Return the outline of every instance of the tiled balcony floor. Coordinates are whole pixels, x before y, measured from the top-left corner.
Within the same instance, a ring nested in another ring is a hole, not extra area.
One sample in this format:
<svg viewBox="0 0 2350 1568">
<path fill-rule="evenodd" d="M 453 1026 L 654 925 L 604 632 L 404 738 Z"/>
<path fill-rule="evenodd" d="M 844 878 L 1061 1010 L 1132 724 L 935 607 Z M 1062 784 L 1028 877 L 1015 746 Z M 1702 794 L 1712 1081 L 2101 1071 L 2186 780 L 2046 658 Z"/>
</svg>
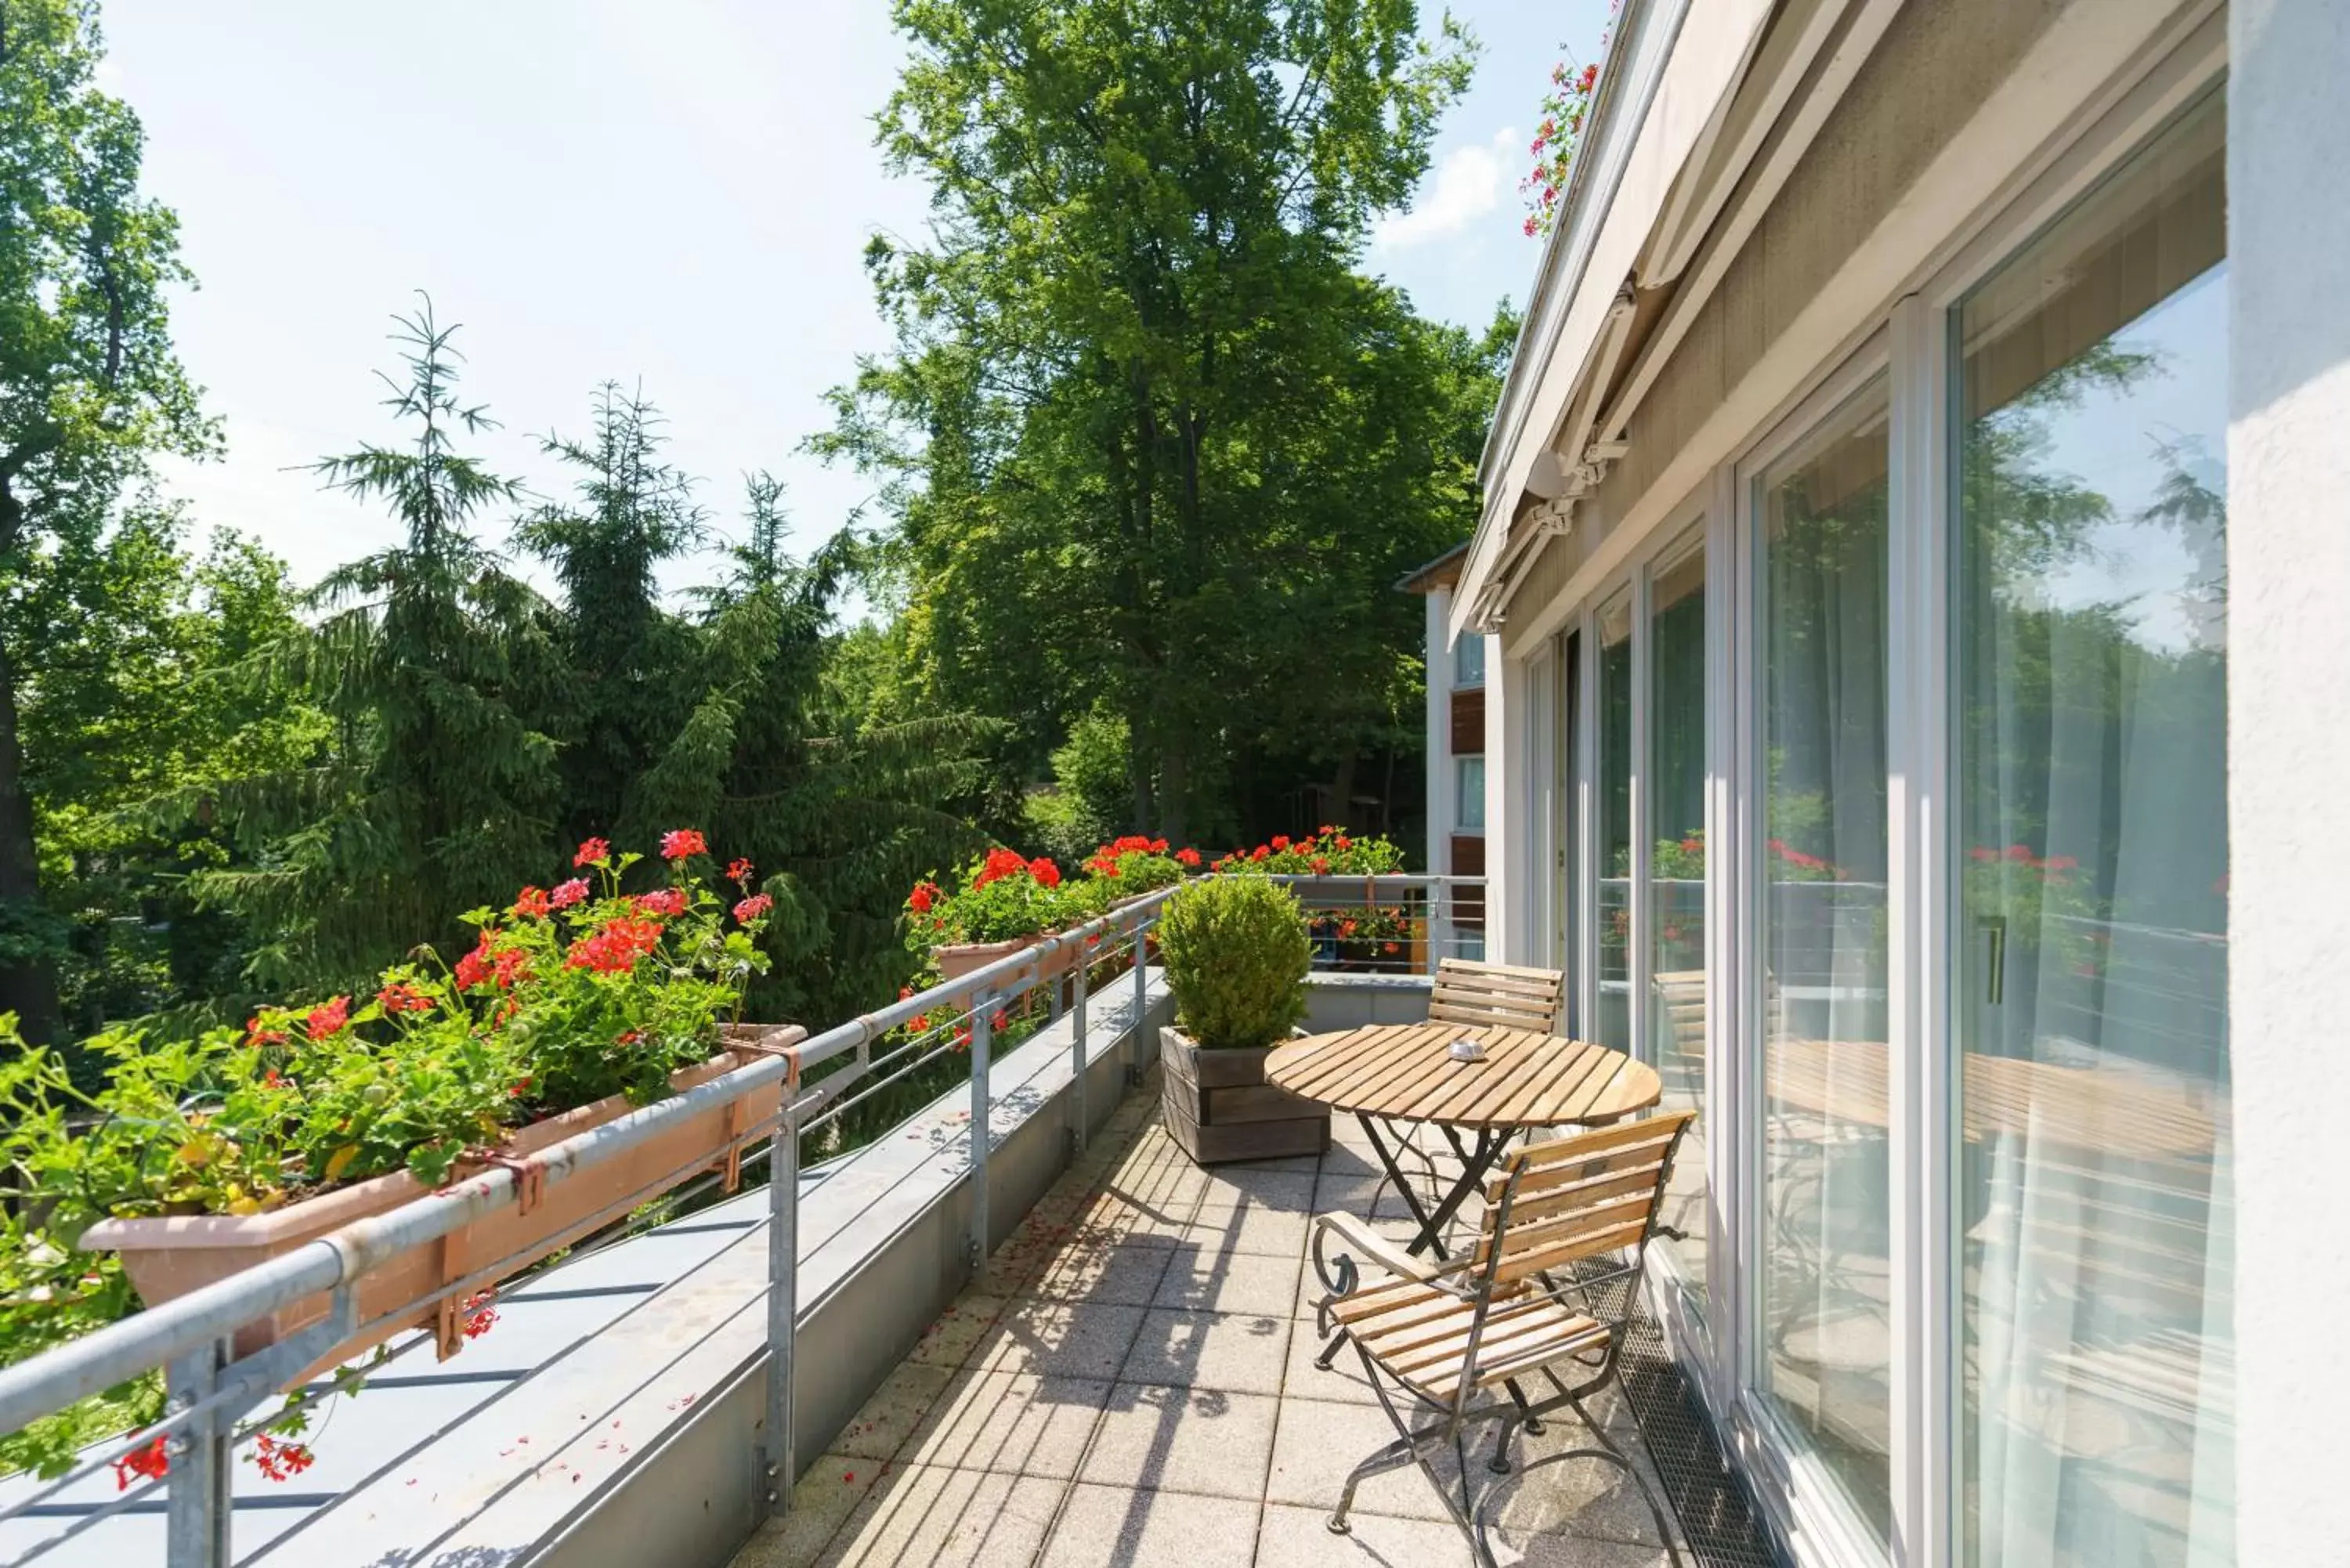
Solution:
<svg viewBox="0 0 2350 1568">
<path fill-rule="evenodd" d="M 1411 1467 L 1367 1481 L 1358 1493 L 1350 1537 L 1329 1534 L 1324 1522 L 1350 1467 L 1394 1436 L 1350 1352 L 1331 1371 L 1317 1370 L 1311 1303 L 1320 1290 L 1306 1256 L 1308 1218 L 1318 1209 L 1361 1208 L 1378 1167 L 1349 1121 L 1324 1158 L 1199 1169 L 1157 1128 L 1155 1081 L 1129 1104 L 800 1483 L 791 1513 L 754 1538 L 734 1568 L 913 1563 L 931 1567 L 1127 1564 L 1213 1568 L 1470 1563 L 1471 1555 L 1424 1473 Z M 1647 1568 L 1668 1562 L 1640 1501 L 1619 1474 L 1598 1463 L 1569 1462 L 1537 1471 L 1506 1496 L 1494 1538 L 1502 1561 L 1558 1568 Z M 1524 1445 L 1528 1456 L 1575 1444 L 1575 1424 L 1561 1419 Z M 1611 1434 L 1637 1448 L 1638 1429 L 1610 1391 Z"/>
</svg>

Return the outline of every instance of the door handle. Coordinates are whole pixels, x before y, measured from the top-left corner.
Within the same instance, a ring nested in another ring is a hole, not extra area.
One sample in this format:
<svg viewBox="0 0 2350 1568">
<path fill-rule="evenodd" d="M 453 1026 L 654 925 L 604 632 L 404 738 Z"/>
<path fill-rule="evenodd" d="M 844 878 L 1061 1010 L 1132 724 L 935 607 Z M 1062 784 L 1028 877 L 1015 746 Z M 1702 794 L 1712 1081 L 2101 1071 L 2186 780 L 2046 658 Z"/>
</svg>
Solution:
<svg viewBox="0 0 2350 1568">
<path fill-rule="evenodd" d="M 1987 1002 L 1991 1005 L 2001 1005 L 2003 1000 L 2004 956 L 2007 922 L 2005 917 L 1983 917 L 1981 923 L 1985 932 L 1988 967 L 1987 986 Z"/>
</svg>

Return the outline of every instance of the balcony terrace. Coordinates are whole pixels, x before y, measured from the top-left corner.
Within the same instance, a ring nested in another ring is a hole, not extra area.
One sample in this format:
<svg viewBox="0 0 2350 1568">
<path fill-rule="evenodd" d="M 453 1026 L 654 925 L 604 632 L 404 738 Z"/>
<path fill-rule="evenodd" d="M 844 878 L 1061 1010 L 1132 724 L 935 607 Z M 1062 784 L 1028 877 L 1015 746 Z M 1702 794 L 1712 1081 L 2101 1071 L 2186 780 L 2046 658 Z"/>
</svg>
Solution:
<svg viewBox="0 0 2350 1568">
<path fill-rule="evenodd" d="M 64 1483 L 0 1480 L 0 1559 L 12 1563 L 501 1568 L 505 1564 L 1132 1563 L 1449 1563 L 1470 1555 L 1425 1476 L 1405 1469 L 1365 1484 L 1347 1538 L 1324 1526 L 1347 1469 L 1393 1436 L 1352 1357 L 1317 1369 L 1307 1224 L 1317 1210 L 1347 1209 L 1407 1235 L 1408 1220 L 1351 1122 L 1325 1156 L 1200 1169 L 1157 1127 L 1156 1028 L 1170 1012 L 1159 971 L 1147 964 L 1044 1002 L 1056 1017 L 992 1058 L 983 1020 L 1040 981 L 1014 958 L 806 1043 L 805 1058 L 848 1064 L 796 1092 L 790 1148 L 814 1148 L 824 1124 L 935 1049 L 942 1016 L 975 1023 L 974 1077 L 866 1146 L 801 1169 L 781 1195 L 764 1187 L 640 1213 L 502 1293 L 494 1332 L 438 1365 L 417 1333 L 321 1426 L 315 1469 L 278 1485 L 237 1460 L 287 1363 L 221 1358 L 203 1383 L 187 1347 L 255 1315 L 270 1295 L 333 1288 L 345 1253 L 328 1242 L 191 1296 L 0 1375 L 0 1419 L 169 1358 L 182 1401 L 161 1428 L 173 1446 L 171 1476 L 124 1487 L 112 1468 L 125 1443 L 100 1444 Z M 1596 1407 L 1620 1438 L 1644 1431 L 1686 1529 L 1685 1561 L 1740 1564 L 1770 1561 L 1661 1345 L 1645 1344 L 1627 1362 L 1631 1399 Z M 1627 1568 L 1668 1561 L 1638 1494 L 1605 1466 L 1544 1468 L 1508 1495 L 1494 1541 L 1503 1562 Z M 1313 1027 L 1420 1016 L 1426 979 L 1394 971 L 1315 975 Z M 1155 900 L 1097 921 L 1097 973 L 1143 946 Z M 768 1061 L 694 1094 L 746 1094 L 784 1074 Z M 494 1168 L 463 1197 L 476 1207 L 515 1200 L 509 1172 Z M 779 1224 L 794 1234 L 795 1270 L 775 1270 L 768 1241 Z M 1525 1441 L 1529 1457 L 1573 1441 L 1558 1426 Z M 671 1100 L 612 1127 L 660 1123 Z M 889 1032 L 924 1013 L 930 1034 Z"/>
</svg>

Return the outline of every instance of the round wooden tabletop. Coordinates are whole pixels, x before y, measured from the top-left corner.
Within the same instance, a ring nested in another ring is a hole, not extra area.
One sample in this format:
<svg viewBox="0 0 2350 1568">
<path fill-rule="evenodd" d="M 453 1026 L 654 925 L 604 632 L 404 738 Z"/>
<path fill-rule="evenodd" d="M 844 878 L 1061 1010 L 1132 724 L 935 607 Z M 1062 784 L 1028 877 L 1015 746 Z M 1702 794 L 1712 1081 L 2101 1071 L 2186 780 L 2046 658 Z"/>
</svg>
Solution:
<svg viewBox="0 0 2350 1568">
<path fill-rule="evenodd" d="M 1370 1026 L 1295 1040 L 1273 1051 L 1264 1063 L 1267 1080 L 1284 1090 L 1343 1111 L 1394 1119 L 1486 1127 L 1540 1127 L 1607 1123 L 1658 1103 L 1661 1086 L 1656 1071 L 1619 1052 L 1566 1038 L 1508 1027 L 1416 1023 Z M 1477 1040 L 1485 1053 L 1482 1060 L 1459 1062 L 1450 1054 L 1452 1042 L 1465 1038 Z"/>
</svg>

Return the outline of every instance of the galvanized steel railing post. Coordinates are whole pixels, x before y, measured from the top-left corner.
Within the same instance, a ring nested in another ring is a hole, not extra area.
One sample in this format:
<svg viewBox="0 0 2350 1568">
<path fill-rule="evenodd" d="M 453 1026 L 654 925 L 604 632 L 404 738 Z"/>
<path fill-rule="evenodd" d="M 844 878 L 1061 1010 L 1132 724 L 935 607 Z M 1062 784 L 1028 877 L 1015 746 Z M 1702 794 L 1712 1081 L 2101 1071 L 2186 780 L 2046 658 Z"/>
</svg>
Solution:
<svg viewBox="0 0 2350 1568">
<path fill-rule="evenodd" d="M 228 1568 L 231 1562 L 232 1442 L 235 1411 L 217 1406 L 198 1415 L 189 1426 L 168 1438 L 166 1568 Z M 172 1361 L 165 1371 L 172 1410 L 183 1410 L 213 1397 L 233 1355 L 232 1341 L 224 1336 Z"/>
<path fill-rule="evenodd" d="M 764 1466 L 767 1482 L 766 1501 L 772 1516 L 785 1513 L 795 1478 L 795 1431 L 798 1148 L 798 1112 L 788 1103 L 772 1143 L 769 1162 L 770 1193 L 768 1341 L 770 1363 L 765 1417 Z"/>
<path fill-rule="evenodd" d="M 974 1277 L 984 1270 L 990 1251 L 988 1189 L 988 1162 L 991 1113 L 989 1077 L 993 998 L 983 994 L 973 999 L 970 1052 L 972 1064 L 969 1160 L 972 1187 L 970 1251 Z"/>
<path fill-rule="evenodd" d="M 1126 1051 L 1125 1075 L 1129 1086 L 1139 1085 L 1143 1075 L 1143 1033 L 1147 1011 L 1147 976 L 1145 964 L 1148 954 L 1147 933 L 1152 921 L 1141 920 L 1135 927 L 1133 948 L 1134 1000 Z"/>
<path fill-rule="evenodd" d="M 1074 1119 L 1070 1138 L 1073 1156 L 1084 1154 L 1088 1141 L 1089 1116 L 1087 1101 L 1088 1050 L 1087 1029 L 1089 966 L 1087 954 L 1081 943 L 1071 981 L 1072 1003 L 1072 1083 L 1070 1102 Z"/>
</svg>

